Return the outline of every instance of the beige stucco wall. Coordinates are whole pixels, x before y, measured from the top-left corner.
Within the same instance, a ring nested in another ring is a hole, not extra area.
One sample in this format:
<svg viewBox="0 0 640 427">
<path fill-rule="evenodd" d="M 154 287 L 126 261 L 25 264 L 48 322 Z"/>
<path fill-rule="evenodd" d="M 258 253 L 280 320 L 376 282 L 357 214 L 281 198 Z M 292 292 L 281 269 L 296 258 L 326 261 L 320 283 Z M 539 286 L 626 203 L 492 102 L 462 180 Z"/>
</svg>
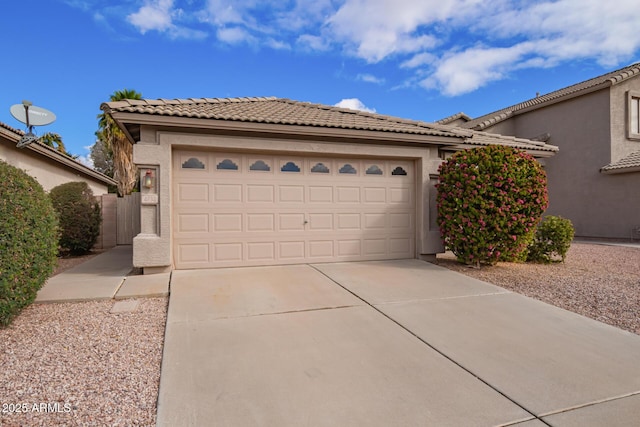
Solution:
<svg viewBox="0 0 640 427">
<path fill-rule="evenodd" d="M 0 158 L 10 164 L 25 171 L 39 182 L 45 191 L 49 191 L 56 186 L 67 182 L 78 181 L 82 181 L 86 182 L 96 196 L 108 193 L 108 189 L 106 184 L 88 176 L 80 173 L 72 168 L 38 154 L 27 148 L 20 149 L 16 148 L 15 143 L 4 139 L 0 138 Z"/>
<path fill-rule="evenodd" d="M 548 179 L 550 206 L 545 214 L 562 216 L 573 220 L 577 237 L 630 238 L 632 228 L 640 226 L 640 199 L 637 195 L 640 187 L 640 173 L 616 175 L 604 175 L 598 170 L 634 147 L 623 139 L 619 115 L 626 98 L 617 90 L 610 93 L 608 89 L 598 91 L 515 116 L 487 130 L 492 132 L 526 138 L 531 138 L 546 132 L 551 134 L 550 144 L 558 146 L 560 150 L 555 156 L 545 160 Z M 616 116 L 610 120 L 610 110 Z M 640 150 L 639 142 L 634 150 Z"/>
<path fill-rule="evenodd" d="M 615 162 L 625 157 L 634 152 L 640 151 L 640 140 L 636 139 L 629 139 L 627 130 L 628 122 L 628 115 L 627 92 L 631 91 L 636 93 L 640 93 L 640 78 L 635 78 L 620 83 L 612 87 L 610 92 L 611 118 L 611 161 Z"/>
<path fill-rule="evenodd" d="M 436 253 L 442 250 L 439 233 L 430 226 L 435 223 L 432 210 L 425 207 L 434 196 L 431 177 L 435 174 L 440 163 L 437 147 L 394 146 L 295 139 L 277 139 L 265 137 L 247 137 L 191 134 L 162 131 L 142 126 L 140 140 L 134 147 L 134 162 L 141 168 L 141 173 L 148 168 L 153 170 L 157 178 L 154 188 L 142 190 L 142 197 L 149 196 L 148 200 L 153 201 L 153 194 L 157 194 L 157 204 L 149 203 L 141 207 L 141 233 L 134 238 L 133 247 L 134 251 L 133 260 L 134 266 L 143 268 L 146 273 L 165 271 L 172 268 L 172 229 L 171 221 L 172 211 L 172 176 L 171 159 L 173 147 L 183 148 L 188 147 L 238 151 L 253 151 L 278 153 L 287 152 L 315 155 L 366 156 L 395 157 L 415 160 L 418 171 L 419 181 L 417 185 L 417 234 L 416 238 L 417 256 Z"/>
</svg>

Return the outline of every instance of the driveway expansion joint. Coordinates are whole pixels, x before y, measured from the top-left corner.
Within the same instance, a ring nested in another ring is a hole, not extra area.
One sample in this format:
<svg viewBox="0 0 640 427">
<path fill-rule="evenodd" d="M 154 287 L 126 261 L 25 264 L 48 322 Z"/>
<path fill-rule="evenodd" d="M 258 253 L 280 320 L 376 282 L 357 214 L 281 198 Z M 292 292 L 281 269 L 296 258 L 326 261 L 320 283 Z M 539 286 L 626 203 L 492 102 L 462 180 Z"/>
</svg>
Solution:
<svg viewBox="0 0 640 427">
<path fill-rule="evenodd" d="M 540 414 L 539 417 L 541 418 L 568 412 L 605 403 L 616 401 L 631 397 L 640 395 L 640 390 L 637 391 L 618 396 L 612 397 L 577 405 L 571 407 L 560 409 L 546 413 Z"/>
<path fill-rule="evenodd" d="M 360 300 L 365 304 L 401 328 L 450 362 L 471 375 L 479 381 L 503 397 L 529 414 L 532 418 L 541 422 L 546 425 L 551 426 L 534 413 L 534 412 L 512 398 L 465 366 L 440 350 L 397 321 L 363 298 L 329 276 L 314 265 L 307 264 L 334 283 Z M 510 292 L 503 292 L 509 294 Z"/>
</svg>

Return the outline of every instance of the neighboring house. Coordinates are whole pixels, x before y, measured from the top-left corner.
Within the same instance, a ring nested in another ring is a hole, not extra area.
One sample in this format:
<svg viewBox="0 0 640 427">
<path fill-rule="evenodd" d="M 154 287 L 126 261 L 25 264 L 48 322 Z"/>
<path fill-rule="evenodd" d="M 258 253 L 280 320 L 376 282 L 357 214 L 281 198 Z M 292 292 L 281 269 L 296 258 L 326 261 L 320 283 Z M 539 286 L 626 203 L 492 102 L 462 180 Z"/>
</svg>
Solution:
<svg viewBox="0 0 640 427">
<path fill-rule="evenodd" d="M 179 269 L 431 257 L 443 249 L 436 221 L 435 189 L 438 167 L 448 153 L 472 147 L 501 144 L 523 149 L 539 158 L 551 157 L 558 149 L 544 142 L 520 139 L 339 108 L 275 98 L 250 98 L 208 99 L 130 100 L 104 103 L 100 108 L 112 116 L 134 145 L 134 161 L 141 170 L 141 232 L 133 241 L 134 265 L 143 268 L 144 274 Z"/>
<path fill-rule="evenodd" d="M 108 186 L 117 184 L 113 179 L 90 168 L 51 147 L 37 143 L 32 143 L 22 149 L 15 146 L 25 133 L 0 122 L 0 159 L 12 165 L 25 171 L 39 182 L 45 191 L 49 191 L 54 187 L 67 182 L 78 181 L 85 181 L 96 196 L 108 193 Z"/>
<path fill-rule="evenodd" d="M 559 154 L 546 161 L 550 201 L 547 214 L 559 215 L 571 219 L 575 227 L 577 236 L 607 238 L 640 238 L 640 63 L 624 68 L 474 119 L 460 113 L 437 122 L 475 130 L 491 132 L 547 142 L 560 148 Z"/>
<path fill-rule="evenodd" d="M 116 195 L 107 195 L 109 186 L 115 186 L 116 182 L 109 177 L 92 169 L 46 145 L 36 143 L 32 143 L 22 148 L 15 147 L 25 133 L 0 122 L 0 159 L 24 171 L 36 179 L 46 192 L 61 184 L 76 181 L 83 181 L 87 183 L 101 204 L 103 221 L 101 225 L 101 233 L 95 246 L 97 248 L 108 248 L 116 245 Z"/>
</svg>

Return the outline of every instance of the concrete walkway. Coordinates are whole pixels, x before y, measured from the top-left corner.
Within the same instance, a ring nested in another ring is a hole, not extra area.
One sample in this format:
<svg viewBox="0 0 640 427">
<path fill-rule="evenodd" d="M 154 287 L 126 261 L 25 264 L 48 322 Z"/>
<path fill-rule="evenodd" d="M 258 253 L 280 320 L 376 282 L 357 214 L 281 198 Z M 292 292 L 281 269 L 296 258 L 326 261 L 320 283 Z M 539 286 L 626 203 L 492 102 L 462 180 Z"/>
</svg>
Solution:
<svg viewBox="0 0 640 427">
<path fill-rule="evenodd" d="M 132 270 L 132 246 L 117 246 L 77 266 L 50 278 L 40 290 L 35 301 L 37 303 L 70 302 L 93 300 L 133 298 L 138 297 L 167 296 L 170 274 L 127 276 Z"/>
<path fill-rule="evenodd" d="M 554 426 L 629 426 L 640 418 L 640 337 L 419 260 L 391 261 L 185 271 L 173 272 L 163 360 L 157 418 L 158 426 L 243 425 L 284 426 L 309 425 L 313 426 L 406 425 L 460 426 L 517 425 L 521 427 Z"/>
</svg>

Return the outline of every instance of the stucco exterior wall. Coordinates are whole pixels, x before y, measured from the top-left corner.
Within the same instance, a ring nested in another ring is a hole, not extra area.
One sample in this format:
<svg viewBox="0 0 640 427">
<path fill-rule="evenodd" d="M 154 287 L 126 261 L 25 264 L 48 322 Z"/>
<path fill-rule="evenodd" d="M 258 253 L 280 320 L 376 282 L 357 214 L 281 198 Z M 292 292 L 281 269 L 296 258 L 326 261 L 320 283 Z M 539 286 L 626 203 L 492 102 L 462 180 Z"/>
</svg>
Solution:
<svg viewBox="0 0 640 427">
<path fill-rule="evenodd" d="M 627 92 L 631 91 L 636 93 L 640 93 L 640 78 L 635 78 L 620 83 L 612 87 L 610 91 L 611 119 L 611 161 L 616 162 L 634 152 L 640 151 L 640 139 L 628 139 L 628 113 Z"/>
<path fill-rule="evenodd" d="M 614 157 L 622 155 L 628 144 L 619 140 L 620 126 L 617 118 L 620 108 L 617 97 L 610 94 L 608 88 L 515 116 L 486 131 L 526 138 L 531 138 L 546 132 L 552 135 L 548 143 L 559 147 L 560 152 L 545 161 L 548 180 L 550 206 L 545 214 L 562 216 L 573 220 L 577 237 L 630 238 L 632 229 L 640 225 L 640 200 L 637 196 L 640 185 L 640 174 L 606 175 L 600 173 L 600 168 L 611 162 Z M 616 113 L 616 119 L 611 119 L 610 111 Z M 616 135 L 614 142 L 611 135 Z"/>
<path fill-rule="evenodd" d="M 0 138 L 0 158 L 10 164 L 25 171 L 39 182 L 45 191 L 49 191 L 53 188 L 63 183 L 75 181 L 82 181 L 86 182 L 96 196 L 108 193 L 107 184 L 104 183 L 82 174 L 72 168 L 40 155 L 26 148 L 22 149 L 15 148 L 15 143 Z"/>
<path fill-rule="evenodd" d="M 153 189 L 142 189 L 143 206 L 141 208 L 141 233 L 134 238 L 133 247 L 134 251 L 133 260 L 134 266 L 143 268 L 144 274 L 171 270 L 172 263 L 172 149 L 189 147 L 235 151 L 286 152 L 304 155 L 374 156 L 403 158 L 415 160 L 419 178 L 417 183 L 416 200 L 418 208 L 417 217 L 416 247 L 418 251 L 418 256 L 439 253 L 442 249 L 439 233 L 430 226 L 436 220 L 429 217 L 434 213 L 428 208 L 429 201 L 435 197 L 432 193 L 435 189 L 430 185 L 440 163 L 437 147 L 420 147 L 373 145 L 361 143 L 324 142 L 315 140 L 262 138 L 256 137 L 193 134 L 163 131 L 142 126 L 140 140 L 134 147 L 134 161 L 142 170 L 151 169 L 157 176 Z M 144 204 L 146 194 L 150 203 Z M 156 194 L 158 203 L 152 203 Z"/>
</svg>

